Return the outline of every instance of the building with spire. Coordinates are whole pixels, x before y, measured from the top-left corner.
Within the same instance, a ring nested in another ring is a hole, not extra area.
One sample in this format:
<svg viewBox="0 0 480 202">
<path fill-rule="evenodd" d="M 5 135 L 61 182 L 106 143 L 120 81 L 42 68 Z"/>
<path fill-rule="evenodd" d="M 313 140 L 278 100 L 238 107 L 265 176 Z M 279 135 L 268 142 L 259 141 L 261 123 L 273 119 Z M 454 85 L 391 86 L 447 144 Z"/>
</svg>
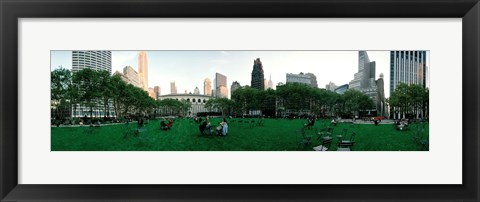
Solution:
<svg viewBox="0 0 480 202">
<path fill-rule="evenodd" d="M 268 87 L 269 89 L 273 89 L 273 82 L 271 78 L 271 73 L 270 76 L 268 83 Z"/>
<path fill-rule="evenodd" d="M 251 87 L 262 91 L 265 89 L 264 76 L 263 66 L 261 60 L 260 62 L 260 58 L 257 58 L 254 62 L 252 73 L 251 83 Z"/>
<path fill-rule="evenodd" d="M 141 87 L 143 89 L 148 92 L 148 62 L 147 55 L 146 51 L 140 51 L 138 55 L 138 74 Z"/>
</svg>

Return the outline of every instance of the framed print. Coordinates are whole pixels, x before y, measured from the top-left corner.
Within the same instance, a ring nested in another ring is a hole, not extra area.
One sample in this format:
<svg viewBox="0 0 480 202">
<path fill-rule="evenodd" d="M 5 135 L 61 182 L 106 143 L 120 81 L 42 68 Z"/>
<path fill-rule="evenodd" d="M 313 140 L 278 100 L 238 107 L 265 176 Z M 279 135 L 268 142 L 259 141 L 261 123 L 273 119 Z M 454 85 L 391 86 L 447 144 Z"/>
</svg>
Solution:
<svg viewBox="0 0 480 202">
<path fill-rule="evenodd" d="M 62 201 L 89 200 L 100 201 L 125 200 L 129 201 L 234 200 L 269 200 L 362 201 L 366 200 L 405 201 L 440 200 L 478 201 L 478 97 L 479 3 L 475 0 L 455 2 L 443 0 L 409 1 L 252 1 L 94 1 L 1 1 L 1 8 L 1 125 L 1 201 L 57 200 Z"/>
</svg>

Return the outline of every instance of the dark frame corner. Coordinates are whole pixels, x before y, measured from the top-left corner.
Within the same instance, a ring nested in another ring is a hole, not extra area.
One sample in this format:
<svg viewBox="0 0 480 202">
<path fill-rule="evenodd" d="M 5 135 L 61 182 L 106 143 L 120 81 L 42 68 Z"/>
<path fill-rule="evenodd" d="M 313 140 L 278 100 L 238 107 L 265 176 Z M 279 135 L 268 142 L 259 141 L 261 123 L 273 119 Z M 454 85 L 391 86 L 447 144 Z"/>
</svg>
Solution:
<svg viewBox="0 0 480 202">
<path fill-rule="evenodd" d="M 415 0 L 411 1 L 395 0 L 253 0 L 146 0 L 137 2 L 133 0 L 102 0 L 98 1 L 84 0 L 0 0 L 0 63 L 0 201 L 115 201 L 124 200 L 137 201 L 141 200 L 156 201 L 182 201 L 186 200 L 201 201 L 217 200 L 226 201 L 248 200 L 253 201 L 301 200 L 324 201 L 342 200 L 357 201 L 369 201 L 373 200 L 390 201 L 479 201 L 479 140 L 478 136 L 479 90 L 480 23 L 480 5 L 477 0 Z M 463 185 L 19 185 L 17 180 L 18 172 L 17 142 L 18 94 L 18 19 L 23 17 L 31 18 L 46 17 L 60 18 L 83 17 L 296 17 L 357 17 L 448 18 L 462 18 L 462 43 L 463 49 L 462 66 L 463 86 L 462 90 L 463 108 Z"/>
</svg>

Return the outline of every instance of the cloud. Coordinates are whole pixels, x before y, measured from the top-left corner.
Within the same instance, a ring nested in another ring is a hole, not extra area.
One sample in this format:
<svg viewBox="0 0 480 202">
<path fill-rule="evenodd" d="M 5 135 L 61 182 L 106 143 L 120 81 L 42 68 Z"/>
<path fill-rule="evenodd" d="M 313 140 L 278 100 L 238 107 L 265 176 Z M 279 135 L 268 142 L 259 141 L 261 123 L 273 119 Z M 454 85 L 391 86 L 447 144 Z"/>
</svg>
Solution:
<svg viewBox="0 0 480 202">
<path fill-rule="evenodd" d="M 113 72 L 117 71 L 115 70 L 122 71 L 123 67 L 127 66 L 128 65 L 132 66 L 136 71 L 138 71 L 137 62 L 136 57 L 137 59 L 138 53 L 137 51 L 113 51 L 112 54 L 112 72 Z"/>
<path fill-rule="evenodd" d="M 228 64 L 232 61 L 224 59 L 213 59 L 215 60 L 211 60 L 210 62 L 216 65 L 223 65 Z"/>
</svg>

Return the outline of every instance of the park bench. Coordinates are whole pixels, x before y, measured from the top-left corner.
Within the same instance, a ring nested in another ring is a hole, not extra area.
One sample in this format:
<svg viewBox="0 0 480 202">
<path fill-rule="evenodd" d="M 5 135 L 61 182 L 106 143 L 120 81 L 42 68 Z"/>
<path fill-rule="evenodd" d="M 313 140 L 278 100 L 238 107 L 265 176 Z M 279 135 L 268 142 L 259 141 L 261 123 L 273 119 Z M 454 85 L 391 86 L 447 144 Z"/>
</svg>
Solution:
<svg viewBox="0 0 480 202">
<path fill-rule="evenodd" d="M 264 119 L 262 118 L 260 118 L 256 124 L 258 126 L 264 126 Z"/>
<path fill-rule="evenodd" d="M 96 127 L 95 129 L 92 125 L 88 127 L 85 127 L 84 132 L 84 134 L 90 135 L 95 133 L 96 131 Z"/>
<path fill-rule="evenodd" d="M 423 124 L 417 124 L 416 129 L 415 128 L 413 138 L 416 143 L 422 146 L 423 149 L 428 151 L 429 149 L 429 142 L 428 138 L 422 137 L 424 136 L 423 133 L 424 129 L 423 128 Z"/>
<path fill-rule="evenodd" d="M 354 138 L 355 140 L 356 133 L 354 132 L 351 133 L 350 139 L 346 140 L 346 139 L 339 141 L 338 140 L 337 147 L 337 151 L 351 151 L 351 150 L 355 143 Z"/>
<path fill-rule="evenodd" d="M 308 137 L 305 132 L 305 130 L 303 127 L 295 132 L 297 132 L 297 138 L 298 148 L 302 147 L 303 148 L 304 148 L 309 145 L 310 145 L 310 143 L 311 137 Z"/>
<path fill-rule="evenodd" d="M 141 136 L 139 135 L 143 133 L 148 130 L 145 128 L 137 128 L 134 132 L 134 136 L 137 136 L 135 137 Z"/>
</svg>

